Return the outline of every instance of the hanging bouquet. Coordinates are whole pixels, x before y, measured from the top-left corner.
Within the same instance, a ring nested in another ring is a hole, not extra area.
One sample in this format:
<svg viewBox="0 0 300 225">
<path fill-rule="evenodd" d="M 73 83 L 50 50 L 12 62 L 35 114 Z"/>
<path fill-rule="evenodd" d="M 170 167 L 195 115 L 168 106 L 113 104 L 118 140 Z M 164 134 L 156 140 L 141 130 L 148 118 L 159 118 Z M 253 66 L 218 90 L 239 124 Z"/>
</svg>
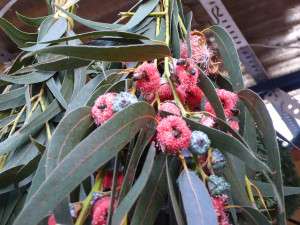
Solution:
<svg viewBox="0 0 300 225">
<path fill-rule="evenodd" d="M 89 21 L 75 15 L 77 0 L 46 0 L 50 16 L 30 18 L 18 14 L 19 19 L 29 25 L 39 27 L 36 33 L 24 33 L 0 17 L 0 26 L 13 41 L 23 50 L 10 68 L 0 75 L 0 103 L 1 115 L 0 172 L 1 224 L 146 224 L 203 224 L 237 224 L 244 220 L 251 224 L 270 224 L 275 222 L 285 224 L 284 196 L 279 152 L 272 122 L 263 101 L 253 92 L 244 88 L 238 55 L 230 35 L 219 26 L 213 26 L 203 31 L 191 30 L 192 13 L 184 16 L 180 0 L 156 0 L 140 1 L 133 7 L 138 9 L 134 12 L 123 12 L 120 19 L 112 24 Z M 263 205 L 265 194 L 276 198 L 277 212 L 276 217 L 270 217 L 267 206 L 263 211 L 258 210 L 254 196 L 258 196 Z M 204 35 L 208 33 L 212 34 L 219 46 L 219 51 L 230 78 L 225 77 L 218 70 L 220 63 L 216 60 L 216 50 L 209 46 Z M 256 126 L 262 134 L 267 153 L 265 158 L 258 156 L 256 148 Z M 94 30 L 84 34 L 76 34 L 72 31 L 74 20 Z M 264 175 L 268 183 L 254 181 L 257 172 Z M 299 193 L 299 189 L 289 187 L 285 194 Z M 90 42 L 82 43 L 82 38 L 89 38 Z M 120 24 L 125 18 L 130 18 L 126 24 Z"/>
</svg>

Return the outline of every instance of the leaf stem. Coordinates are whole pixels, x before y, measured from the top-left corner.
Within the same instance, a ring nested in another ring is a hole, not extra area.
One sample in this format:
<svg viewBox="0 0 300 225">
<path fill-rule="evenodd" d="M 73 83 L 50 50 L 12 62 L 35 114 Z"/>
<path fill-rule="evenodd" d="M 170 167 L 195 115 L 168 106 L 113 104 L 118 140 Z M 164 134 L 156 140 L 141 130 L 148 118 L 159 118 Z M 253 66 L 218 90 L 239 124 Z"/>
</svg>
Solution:
<svg viewBox="0 0 300 225">
<path fill-rule="evenodd" d="M 249 177 L 245 176 L 245 182 L 246 188 L 248 195 L 249 198 L 252 204 L 253 208 L 257 209 L 257 208 L 253 195 L 251 187 L 251 183 L 248 178 Z"/>
<path fill-rule="evenodd" d="M 168 13 L 165 11 L 163 12 L 152 12 L 147 15 L 150 16 L 154 16 L 152 17 L 157 16 L 164 16 Z M 121 12 L 120 11 L 119 16 L 128 16 L 126 17 L 130 16 L 134 16 L 135 14 L 135 12 Z"/>
<path fill-rule="evenodd" d="M 208 177 L 203 170 L 199 162 L 198 156 L 195 154 L 193 154 L 193 158 L 196 166 L 196 170 L 202 177 L 204 185 L 205 183 L 208 178 Z"/>
<path fill-rule="evenodd" d="M 90 207 L 90 202 L 91 202 L 93 198 L 92 196 L 93 192 L 97 192 L 100 189 L 104 175 L 105 175 L 106 167 L 102 167 L 104 168 L 101 168 L 98 174 L 98 176 L 93 187 L 91 191 L 87 197 L 83 202 L 82 204 L 82 208 L 80 213 L 75 224 L 76 225 L 82 225 L 84 222 L 88 214 Z"/>
<path fill-rule="evenodd" d="M 14 121 L 14 123 L 12 127 L 8 136 L 9 138 L 12 135 L 15 130 L 16 127 L 18 122 L 26 108 L 27 105 L 24 105 L 23 107 Z M 4 167 L 11 152 L 12 151 L 10 151 L 6 153 L 2 161 L 0 166 L 0 170 Z"/>
<path fill-rule="evenodd" d="M 33 106 L 29 114 L 28 118 L 31 116 L 37 107 L 40 101 L 40 100 L 42 97 L 44 90 L 45 84 L 44 82 L 39 93 L 37 96 L 38 96 L 38 98 L 34 105 Z"/>
<path fill-rule="evenodd" d="M 187 34 L 187 30 L 180 15 L 178 16 L 179 20 L 179 24 L 183 32 L 184 36 L 188 35 Z"/>
<path fill-rule="evenodd" d="M 47 120 L 46 124 L 47 135 L 49 142 L 51 138 L 51 132 L 50 127 L 48 121 Z M 40 102 L 40 103 L 43 113 L 45 110 L 45 106 L 43 101 L 41 97 Z"/>
</svg>

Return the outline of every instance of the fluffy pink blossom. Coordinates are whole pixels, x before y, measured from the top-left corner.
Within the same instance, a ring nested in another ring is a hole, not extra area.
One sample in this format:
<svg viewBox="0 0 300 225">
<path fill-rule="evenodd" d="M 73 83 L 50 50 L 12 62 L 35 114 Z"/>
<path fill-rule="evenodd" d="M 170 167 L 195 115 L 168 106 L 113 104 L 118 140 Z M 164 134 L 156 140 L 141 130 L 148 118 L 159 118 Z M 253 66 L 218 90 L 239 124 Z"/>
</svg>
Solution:
<svg viewBox="0 0 300 225">
<path fill-rule="evenodd" d="M 160 110 L 172 113 L 180 116 L 181 114 L 181 112 L 179 108 L 174 102 L 168 101 L 166 102 L 165 102 L 160 106 Z"/>
<path fill-rule="evenodd" d="M 186 102 L 191 108 L 195 108 L 200 105 L 201 105 L 202 100 L 204 95 L 202 91 L 198 86 L 195 86 L 187 92 L 186 93 L 186 99 L 185 97 Z"/>
<path fill-rule="evenodd" d="M 106 225 L 107 221 L 107 219 L 110 203 L 110 197 L 101 197 L 100 199 L 96 201 L 94 206 L 93 207 L 92 214 L 93 216 L 92 225 Z M 117 205 L 117 200 L 115 200 L 114 205 L 114 209 L 113 209 L 114 211 Z"/>
<path fill-rule="evenodd" d="M 226 195 L 222 195 L 222 196 L 211 197 L 212 202 L 217 216 L 218 218 L 219 225 L 230 225 L 229 222 L 228 218 L 226 214 L 223 209 L 223 207 L 227 202 L 227 197 Z"/>
<path fill-rule="evenodd" d="M 157 139 L 161 148 L 164 153 L 167 148 L 169 150 L 169 154 L 176 154 L 180 152 L 180 150 L 182 150 L 189 147 L 189 141 L 191 136 L 191 132 L 186 123 L 181 117 L 171 115 L 173 116 L 168 116 L 162 119 L 160 123 L 158 125 L 156 129 L 157 129 Z"/>
<path fill-rule="evenodd" d="M 185 85 L 187 89 L 187 90 L 191 90 L 192 88 L 196 86 L 198 80 L 199 72 L 197 66 L 192 63 L 191 62 L 189 66 L 181 65 L 177 65 L 176 68 L 176 77 L 179 81 L 181 85 Z"/>
<path fill-rule="evenodd" d="M 230 111 L 235 108 L 236 108 L 236 105 L 239 99 L 235 93 L 228 91 L 224 89 L 216 89 L 216 91 L 218 95 L 224 109 L 225 114 L 226 118 L 231 118 L 233 115 L 234 114 Z M 214 115 L 216 115 L 212 106 L 210 102 L 208 102 L 205 104 L 205 108 L 206 110 Z"/>
<path fill-rule="evenodd" d="M 98 126 L 102 124 L 112 117 L 114 115 L 113 110 L 113 102 L 116 96 L 116 94 L 114 93 L 109 93 L 102 95 L 97 98 L 93 107 L 91 111 L 92 113 L 92 117 L 93 117 L 95 122 Z"/>
<path fill-rule="evenodd" d="M 145 72 L 145 76 L 143 76 L 138 80 L 136 82 L 137 87 L 141 90 L 143 94 L 153 93 L 157 90 L 160 85 L 160 75 L 155 64 L 153 63 L 149 63 L 145 62 L 136 69 L 134 74 L 133 76 L 138 75 L 136 74 Z"/>
<path fill-rule="evenodd" d="M 206 116 L 202 123 L 204 125 L 208 127 L 211 127 L 212 128 L 214 124 L 214 119 L 212 117 L 208 116 L 207 118 Z"/>
<path fill-rule="evenodd" d="M 190 37 L 191 49 L 191 59 L 197 64 L 199 63 L 203 65 L 207 68 L 210 60 L 213 55 L 213 54 L 212 50 L 208 48 L 205 40 L 203 40 L 204 36 L 195 35 L 191 35 Z M 188 48 L 186 40 L 185 42 L 180 41 L 181 53 L 181 57 L 184 58 L 188 58 Z"/>
</svg>

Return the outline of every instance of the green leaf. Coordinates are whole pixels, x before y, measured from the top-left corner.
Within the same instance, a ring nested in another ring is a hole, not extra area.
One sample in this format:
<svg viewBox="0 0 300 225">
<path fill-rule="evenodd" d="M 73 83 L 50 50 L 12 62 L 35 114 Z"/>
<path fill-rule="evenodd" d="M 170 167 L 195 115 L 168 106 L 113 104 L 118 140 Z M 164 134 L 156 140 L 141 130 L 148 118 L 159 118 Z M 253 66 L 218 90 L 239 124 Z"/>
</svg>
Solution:
<svg viewBox="0 0 300 225">
<path fill-rule="evenodd" d="M 14 208 L 22 196 L 22 195 L 15 191 L 13 191 L 8 194 L 8 198 L 5 205 L 5 202 L 1 200 L 1 209 L 2 207 L 4 208 L 3 215 L 0 222 L 1 225 L 5 225 L 7 222 L 14 209 Z"/>
<path fill-rule="evenodd" d="M 53 40 L 46 41 L 42 40 L 41 41 L 39 44 L 50 44 L 63 42 L 77 39 L 89 37 L 101 36 L 120 37 L 130 39 L 146 40 L 150 40 L 149 38 L 142 35 L 127 32 L 119 31 L 92 31 L 94 32 L 89 32 L 68 37 L 57 39 L 55 41 L 54 37 Z"/>
<path fill-rule="evenodd" d="M 181 174 L 179 178 L 179 186 L 186 215 L 188 225 L 205 225 L 203 224 L 212 225 L 218 225 L 217 217 L 208 191 L 203 183 L 197 176 L 192 173 L 188 172 L 184 170 Z"/>
<path fill-rule="evenodd" d="M 187 31 L 186 42 L 187 40 L 188 51 L 189 59 L 191 56 L 191 48 L 190 37 L 191 25 L 193 14 L 191 10 L 186 16 L 185 19 L 185 24 Z"/>
<path fill-rule="evenodd" d="M 95 103 L 95 100 L 101 95 L 105 94 L 106 92 L 111 86 L 110 84 L 105 84 L 107 85 L 104 85 L 100 87 L 96 90 L 95 91 L 90 97 L 90 98 L 87 103 L 86 105 L 90 107 L 93 107 Z"/>
<path fill-rule="evenodd" d="M 87 177 L 93 172 L 116 155 L 135 135 L 139 130 L 152 120 L 152 118 L 156 115 L 154 110 L 149 104 L 142 102 L 130 105 L 116 114 L 102 126 L 98 128 L 73 149 L 56 168 L 51 174 L 43 183 L 30 200 L 19 215 L 15 222 L 15 225 L 22 224 L 35 224 L 45 215 L 63 198 Z"/>
<path fill-rule="evenodd" d="M 38 42 L 43 39 L 43 38 L 47 33 L 48 31 L 55 22 L 57 20 L 53 17 L 55 16 L 50 16 L 44 20 L 41 25 L 39 29 L 38 36 L 37 40 Z"/>
<path fill-rule="evenodd" d="M 174 59 L 175 58 L 181 58 L 180 42 L 179 35 L 177 27 L 178 27 L 178 9 L 177 5 L 176 0 L 173 0 L 174 3 L 173 16 L 172 15 L 173 18 L 171 22 L 171 34 L 172 32 L 171 39 L 171 46 Z"/>
<path fill-rule="evenodd" d="M 223 89 L 233 92 L 233 87 L 231 83 L 228 79 L 229 78 L 227 78 L 219 73 L 218 74 L 215 81 L 218 86 L 222 89 Z"/>
<path fill-rule="evenodd" d="M 127 166 L 127 168 L 119 194 L 119 197 L 118 202 L 122 202 L 123 199 L 126 195 L 130 189 L 133 183 L 135 176 L 136 170 L 138 165 L 138 161 L 140 158 L 144 150 L 153 136 L 156 131 L 154 127 L 154 126 L 153 122 L 149 127 L 145 128 L 141 131 L 139 135 L 135 146 L 132 152 L 133 152 L 130 158 L 130 160 Z"/>
<path fill-rule="evenodd" d="M 43 42 L 48 42 L 59 38 L 66 32 L 67 28 L 67 19 L 64 17 L 60 17 L 57 21 L 56 20 L 52 26 L 48 29 L 46 34 L 41 38 L 43 39 L 39 39 L 39 43 L 30 47 L 24 48 L 22 48 L 22 50 L 27 51 L 35 51 L 46 47 L 50 44 L 41 44 L 40 42 L 45 43 Z"/>
<path fill-rule="evenodd" d="M 40 153 L 43 154 L 46 148 L 45 146 L 30 136 L 29 137 L 31 141 L 37 148 Z"/>
<path fill-rule="evenodd" d="M 12 65 L 6 74 L 12 74 L 23 67 L 33 63 L 34 58 L 32 57 L 27 58 L 21 61 L 21 58 L 26 54 L 28 53 L 26 52 L 21 52 L 15 59 Z"/>
<path fill-rule="evenodd" d="M 127 91 L 130 87 L 134 86 L 132 85 L 133 83 L 132 79 L 124 79 L 126 80 L 122 80 L 116 83 L 109 88 L 106 92 L 107 93 L 111 93 L 116 92 L 118 93 L 122 91 Z"/>
<path fill-rule="evenodd" d="M 71 215 L 70 216 L 69 202 L 68 198 L 64 198 L 53 211 L 54 216 L 57 224 L 63 224 L 70 225 L 74 224 Z"/>
<path fill-rule="evenodd" d="M 27 191 L 24 191 L 17 203 L 16 206 L 15 206 L 13 211 L 10 216 L 8 221 L 7 221 L 6 225 L 13 225 L 15 219 L 20 212 L 23 207 L 24 206 L 27 195 Z"/>
<path fill-rule="evenodd" d="M 61 56 L 56 56 L 54 57 L 49 59 L 42 62 L 33 64 L 27 67 L 32 68 L 33 68 L 44 71 L 56 71 L 69 70 L 79 68 L 91 64 L 91 61 L 89 60 L 84 60 L 76 58 L 73 58 Z"/>
<path fill-rule="evenodd" d="M 16 89 L 0 95 L 0 110 L 4 110 L 14 108 L 25 104 L 25 93 L 26 87 L 22 87 L 17 89 Z"/>
<path fill-rule="evenodd" d="M 19 191 L 19 183 L 23 180 L 31 175 L 37 168 L 41 158 L 41 154 L 39 153 L 30 161 L 19 170 L 14 179 L 14 183 L 15 189 Z"/>
<path fill-rule="evenodd" d="M 257 170 L 269 170 L 268 166 L 264 163 L 259 160 L 256 155 L 242 144 L 242 143 L 232 136 L 217 130 L 203 125 L 188 119 L 185 119 L 191 130 L 199 130 L 207 134 L 207 135 L 211 141 L 211 147 L 217 148 L 225 151 L 234 155 L 245 162 L 250 168 Z"/>
<path fill-rule="evenodd" d="M 212 32 L 219 46 L 219 50 L 225 65 L 228 71 L 229 77 L 230 75 L 230 80 L 233 86 L 234 91 L 238 91 L 244 88 L 244 86 L 240 64 L 239 58 L 232 39 L 228 32 L 223 28 L 220 26 L 216 25 L 209 27 Z"/>
<path fill-rule="evenodd" d="M 95 30 L 101 31 L 104 30 L 115 30 L 122 27 L 124 25 L 116 24 L 101 23 L 88 20 L 82 18 L 67 11 L 63 9 L 57 5 L 54 6 L 56 7 L 64 13 L 69 16 L 76 21 L 86 26 L 87 27 L 91 28 Z"/>
<path fill-rule="evenodd" d="M 168 184 L 170 199 L 171 197 L 172 206 L 176 219 L 178 225 L 184 225 L 185 223 L 182 215 L 181 212 L 177 199 L 174 189 L 174 185 L 169 170 L 168 163 L 166 160 L 166 172 Z"/>
<path fill-rule="evenodd" d="M 72 101 L 68 108 L 67 112 L 65 113 L 67 114 L 72 111 L 80 107 L 81 107 L 85 106 L 88 102 L 91 95 L 97 87 L 103 81 L 107 81 L 105 80 L 104 79 L 104 74 L 102 73 L 98 75 L 90 81 L 83 87 Z M 122 70 L 110 70 L 105 72 L 107 76 L 111 74 L 113 76 Z"/>
<path fill-rule="evenodd" d="M 87 60 L 108 61 L 114 62 L 141 61 L 146 61 L 165 57 L 170 55 L 170 49 L 166 45 L 155 43 L 151 44 L 132 45 L 122 46 L 103 46 L 83 46 L 85 45 L 77 46 L 52 46 L 42 49 L 28 53 L 25 57 L 37 54 L 54 54 L 83 59 Z"/>
<path fill-rule="evenodd" d="M 36 192 L 40 186 L 44 181 L 46 179 L 45 168 L 46 164 L 47 154 L 43 154 L 41 159 L 40 160 L 39 164 L 33 179 L 27 196 L 25 205 L 28 203 L 31 198 Z M 20 183 L 19 186 L 21 186 Z"/>
<path fill-rule="evenodd" d="M 50 141 L 47 148 L 46 174 L 47 178 L 56 167 L 74 148 L 86 135 L 87 130 L 94 122 L 94 121 L 91 115 L 91 107 L 82 107 L 84 108 L 79 108 L 73 111 L 68 114 L 62 119 L 54 132 Z"/>
<path fill-rule="evenodd" d="M 25 75 L 16 76 L 12 76 L 4 75 L 0 74 L 0 78 L 2 85 L 15 84 L 30 84 L 43 82 L 51 77 L 56 73 L 51 71 L 47 72 L 39 71 L 37 72 L 35 72 L 29 73 Z M 3 82 L 4 81 L 6 82 Z"/>
<path fill-rule="evenodd" d="M 247 221 L 249 224 L 250 225 L 263 225 L 261 224 L 271 225 L 271 224 L 267 218 L 261 213 L 257 210 L 251 207 L 245 206 L 240 206 L 242 207 L 237 207 L 242 210 L 244 215 L 245 216 Z"/>
<path fill-rule="evenodd" d="M 47 107 L 45 111 L 41 113 L 37 116 L 36 117 L 32 116 L 32 121 L 30 121 L 27 125 L 23 126 L 20 130 L 16 131 L 13 135 L 4 141 L 0 143 L 0 155 L 6 153 L 12 149 L 13 149 L 24 143 L 28 140 L 29 136 L 30 135 L 34 135 L 43 127 L 45 122 L 48 121 L 62 111 L 62 107 L 60 105 L 57 100 L 53 100 L 51 104 Z M 63 82 L 61 90 L 62 90 L 62 95 L 63 95 L 65 99 L 68 94 L 72 94 L 73 82 L 73 77 L 71 76 L 66 75 Z"/>
<path fill-rule="evenodd" d="M 251 184 L 252 183 L 258 188 L 262 195 L 262 196 L 267 197 L 275 197 L 275 194 L 270 190 L 272 190 L 272 186 L 268 183 L 259 182 L 257 181 L 251 180 Z M 297 187 L 283 186 L 284 195 L 286 196 L 291 195 L 296 195 L 300 194 L 300 187 Z M 256 191 L 252 193 L 256 196 L 258 196 L 258 192 L 257 194 Z"/>
<path fill-rule="evenodd" d="M 263 141 L 267 150 L 268 160 L 270 163 L 270 169 L 276 173 L 271 176 L 273 180 L 279 193 L 280 198 L 282 198 L 277 200 L 283 204 L 284 198 L 282 179 L 281 166 L 280 159 L 280 155 L 277 142 L 276 135 L 271 118 L 265 105 L 261 98 L 257 94 L 250 90 L 242 90 L 237 93 L 238 97 L 242 100 L 248 109 L 252 116 L 258 127 L 261 131 L 263 135 Z M 281 224 L 285 224 L 285 212 L 279 215 Z M 283 210 L 282 208 L 279 208 L 279 212 Z M 277 206 L 280 207 L 280 204 Z"/>
<path fill-rule="evenodd" d="M 14 26 L 6 20 L 2 18 L 0 18 L 0 27 L 11 39 L 13 41 L 19 46 L 24 47 L 26 46 L 26 42 L 35 42 L 37 39 L 37 34 L 33 33 L 28 33 L 21 31 Z"/>
<path fill-rule="evenodd" d="M 43 21 L 48 17 L 46 16 L 43 17 L 29 18 L 22 15 L 17 12 L 16 13 L 16 14 L 20 20 L 26 24 L 33 26 L 39 27 Z"/>
<path fill-rule="evenodd" d="M 140 5 L 138 9 L 128 22 L 125 25 L 118 29 L 118 30 L 123 31 L 129 30 L 130 29 L 137 25 L 147 17 L 150 12 L 152 12 L 159 2 L 159 0 L 149 0 L 147 1 L 143 1 Z M 131 61 L 130 59 L 129 61 Z"/>
<path fill-rule="evenodd" d="M 79 92 L 84 86 L 86 82 L 87 74 L 87 67 L 83 66 L 85 67 L 78 68 L 74 70 L 74 89 L 70 102 L 72 102 L 72 101 Z"/>
<path fill-rule="evenodd" d="M 62 95 L 53 78 L 53 77 L 49 79 L 46 83 L 48 87 L 54 96 L 58 101 L 61 105 L 62 106 L 63 106 L 66 110 L 68 106 L 66 101 L 65 100 Z"/>
<path fill-rule="evenodd" d="M 131 223 L 131 225 L 138 225 L 136 224 L 149 225 L 154 224 L 156 218 L 161 208 L 165 204 L 165 200 L 167 196 L 168 192 L 166 173 L 165 166 L 166 166 L 165 155 L 160 153 L 156 159 L 155 159 L 152 171 L 147 183 L 139 198 L 139 200 L 134 213 Z M 178 159 L 174 156 L 170 166 L 170 171 L 171 175 L 179 173 L 180 166 L 178 164 Z"/>
<path fill-rule="evenodd" d="M 155 143 L 152 143 L 152 144 L 147 155 L 147 157 L 144 163 L 143 168 L 139 177 L 132 188 L 131 188 L 129 192 L 117 207 L 113 216 L 112 223 L 114 225 L 120 225 L 123 219 L 130 210 L 145 186 L 148 179 L 150 175 L 152 169 L 155 153 L 155 146 L 154 148 Z"/>
<path fill-rule="evenodd" d="M 30 90 L 30 86 L 28 85 L 24 86 L 26 87 L 25 92 L 25 101 L 27 106 L 25 107 L 27 107 L 26 114 L 26 118 L 28 121 L 29 117 L 30 111 L 29 109 L 31 109 L 31 99 L 30 101 L 31 97 Z"/>
</svg>

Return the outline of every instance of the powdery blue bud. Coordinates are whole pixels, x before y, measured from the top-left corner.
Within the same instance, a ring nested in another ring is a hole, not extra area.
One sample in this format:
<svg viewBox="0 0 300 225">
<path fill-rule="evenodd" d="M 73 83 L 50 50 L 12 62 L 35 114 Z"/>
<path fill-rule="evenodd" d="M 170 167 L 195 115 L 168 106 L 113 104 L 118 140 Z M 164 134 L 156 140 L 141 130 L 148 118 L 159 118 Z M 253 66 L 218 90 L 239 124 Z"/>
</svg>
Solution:
<svg viewBox="0 0 300 225">
<path fill-rule="evenodd" d="M 219 177 L 211 175 L 209 178 L 208 184 L 208 188 L 213 197 L 214 197 L 218 195 L 227 194 L 227 193 L 230 189 L 230 185 L 221 177 Z"/>
<path fill-rule="evenodd" d="M 138 101 L 135 95 L 132 94 L 127 92 L 120 92 L 115 98 L 113 102 L 113 112 L 116 113 L 120 111 L 126 107 L 137 102 L 139 102 Z"/>
<path fill-rule="evenodd" d="M 191 137 L 189 144 L 189 150 L 194 154 L 198 155 L 202 155 L 206 154 L 210 146 L 211 142 L 207 135 L 204 133 L 200 131 L 193 131 Z"/>
</svg>

